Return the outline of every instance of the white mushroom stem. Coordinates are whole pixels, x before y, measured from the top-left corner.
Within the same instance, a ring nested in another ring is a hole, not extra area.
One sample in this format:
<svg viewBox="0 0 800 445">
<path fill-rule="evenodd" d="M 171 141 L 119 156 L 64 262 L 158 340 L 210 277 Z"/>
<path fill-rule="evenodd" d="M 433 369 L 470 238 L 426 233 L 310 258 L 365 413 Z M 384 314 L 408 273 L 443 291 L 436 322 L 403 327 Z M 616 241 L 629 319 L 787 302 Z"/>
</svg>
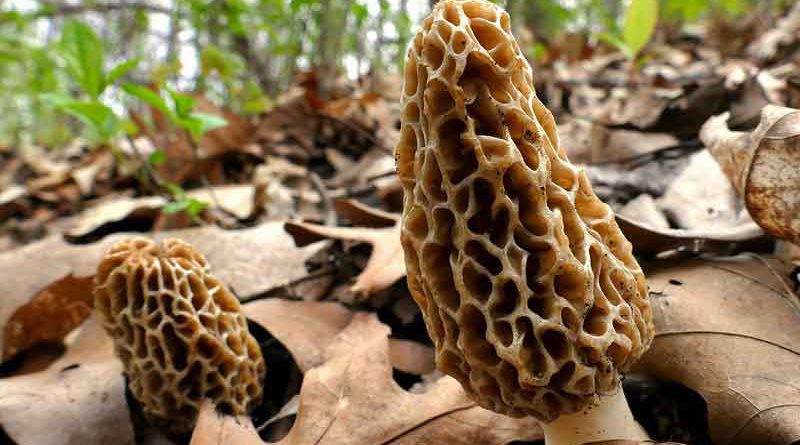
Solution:
<svg viewBox="0 0 800 445">
<path fill-rule="evenodd" d="M 579 445 L 594 442 L 614 440 L 625 440 L 644 441 L 649 440 L 647 433 L 634 419 L 623 392 L 620 388 L 614 395 L 599 396 L 594 403 L 576 413 L 561 416 L 552 422 L 541 424 L 545 434 L 545 445 Z"/>
</svg>

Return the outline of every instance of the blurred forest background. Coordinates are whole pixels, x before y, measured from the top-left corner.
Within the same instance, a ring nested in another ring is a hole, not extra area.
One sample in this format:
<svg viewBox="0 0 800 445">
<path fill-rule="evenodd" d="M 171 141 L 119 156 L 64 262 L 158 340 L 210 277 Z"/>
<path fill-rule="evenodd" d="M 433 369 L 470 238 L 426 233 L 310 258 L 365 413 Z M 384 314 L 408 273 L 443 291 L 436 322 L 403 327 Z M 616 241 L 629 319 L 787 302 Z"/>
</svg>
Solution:
<svg viewBox="0 0 800 445">
<path fill-rule="evenodd" d="M 428 12 L 433 1 L 397 0 L 207 0 L 58 1 L 4 0 L 0 12 L 0 146 L 13 147 L 25 142 L 48 147 L 61 146 L 86 131 L 80 120 L 104 121 L 110 110 L 93 108 L 88 111 L 69 101 L 89 102 L 107 107 L 114 113 L 114 124 L 100 138 L 133 130 L 125 110 L 135 104 L 137 98 L 125 95 L 117 85 L 127 82 L 141 85 L 164 86 L 200 94 L 244 117 L 266 112 L 301 71 L 317 70 L 322 95 L 338 80 L 364 80 L 398 72 L 414 24 Z M 628 2 L 623 0 L 500 0 L 515 19 L 514 27 L 527 55 L 541 65 L 576 57 L 576 51 L 604 49 L 588 42 L 611 42 L 619 32 Z M 791 2 L 784 0 L 659 0 L 659 24 L 653 39 L 666 44 L 705 20 L 722 24 L 750 18 L 779 17 Z M 101 79 L 104 71 L 90 72 L 100 67 L 111 77 L 108 85 L 87 86 L 82 76 Z M 86 67 L 81 64 L 79 47 L 93 47 Z M 99 41 L 85 35 L 85 28 L 77 25 L 88 25 Z"/>
</svg>

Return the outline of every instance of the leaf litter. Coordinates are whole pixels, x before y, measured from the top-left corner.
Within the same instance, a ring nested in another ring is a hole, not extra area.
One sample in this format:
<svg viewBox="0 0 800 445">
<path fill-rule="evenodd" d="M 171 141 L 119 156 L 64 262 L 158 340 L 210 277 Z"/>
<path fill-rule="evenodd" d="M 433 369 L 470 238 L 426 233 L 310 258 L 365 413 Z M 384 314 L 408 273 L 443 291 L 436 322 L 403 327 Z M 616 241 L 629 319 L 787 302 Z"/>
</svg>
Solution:
<svg viewBox="0 0 800 445">
<path fill-rule="evenodd" d="M 250 322 L 261 328 L 262 349 L 287 352 L 276 371 L 290 374 L 299 388 L 272 394 L 271 411 L 238 418 L 222 415 L 206 404 L 192 439 L 193 444 L 328 443 L 535 443 L 543 438 L 536 421 L 502 417 L 473 404 L 452 378 L 439 376 L 418 310 L 409 310 L 403 258 L 398 235 L 402 195 L 390 152 L 397 140 L 399 79 L 390 76 L 354 85 L 341 84 L 323 101 L 315 71 L 301 75 L 266 114 L 250 122 L 197 96 L 203 110 L 224 115 L 230 124 L 206 134 L 196 160 L 186 137 L 175 138 L 156 109 L 137 119 L 143 134 L 131 142 L 144 154 L 163 149 L 169 162 L 156 169 L 164 178 L 187 186 L 187 194 L 210 205 L 197 219 L 165 212 L 169 200 L 136 185 L 137 162 L 117 168 L 109 149 L 87 150 L 80 143 L 51 152 L 28 144 L 17 159 L 0 163 L 0 294 L 0 337 L 5 371 L 0 382 L 0 423 L 10 439 L 19 444 L 170 443 L 157 434 L 144 440 L 135 407 L 127 400 L 121 368 L 91 315 L 90 285 L 98 259 L 111 244 L 134 231 L 188 240 L 207 256 L 216 275 L 242 299 Z M 645 262 L 659 334 L 637 369 L 652 379 L 677 383 L 703 400 L 709 438 L 686 437 L 688 443 L 784 445 L 800 439 L 800 382 L 796 381 L 800 343 L 797 296 L 800 256 L 798 252 L 797 123 L 800 92 L 796 63 L 798 15 L 797 5 L 767 33 L 756 19 L 709 26 L 707 46 L 690 38 L 655 48 L 636 75 L 627 59 L 577 35 L 544 45 L 554 59 L 537 65 L 537 90 L 559 120 L 559 132 L 570 158 L 584 167 L 597 193 L 617 211 L 619 224 Z M 65 348 L 63 355 L 34 355 L 43 342 Z M 668 401 L 673 395 L 664 390 L 656 395 Z"/>
</svg>

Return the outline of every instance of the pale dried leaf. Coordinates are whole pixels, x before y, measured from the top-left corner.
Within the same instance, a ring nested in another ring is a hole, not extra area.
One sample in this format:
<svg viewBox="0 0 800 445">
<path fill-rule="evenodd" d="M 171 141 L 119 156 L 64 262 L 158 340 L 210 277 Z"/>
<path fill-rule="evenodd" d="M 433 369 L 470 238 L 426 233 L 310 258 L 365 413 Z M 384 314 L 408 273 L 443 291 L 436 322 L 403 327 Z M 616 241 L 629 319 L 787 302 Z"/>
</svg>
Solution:
<svg viewBox="0 0 800 445">
<path fill-rule="evenodd" d="M 227 185 L 225 186 L 206 187 L 188 191 L 187 197 L 196 199 L 212 206 L 218 203 L 221 208 L 240 220 L 245 220 L 253 216 L 255 208 L 255 198 L 256 190 L 254 185 Z"/>
<path fill-rule="evenodd" d="M 664 195 L 658 201 L 659 206 L 678 224 L 679 228 L 693 230 L 714 230 L 735 226 L 739 221 L 739 210 L 737 206 L 737 198 L 734 190 L 714 159 L 709 152 L 704 150 L 691 156 L 688 166 L 684 170 L 671 184 Z"/>
<path fill-rule="evenodd" d="M 55 362 L 43 372 L 4 379 L 0 380 L 0 425 L 5 433 L 18 445 L 65 445 L 72 444 L 95 445 L 118 444 L 125 445 L 134 443 L 134 434 L 125 397 L 125 383 L 120 362 L 113 358 L 112 342 L 93 317 L 83 325 L 79 338 L 63 357 Z"/>
<path fill-rule="evenodd" d="M 619 210 L 619 214 L 633 221 L 636 221 L 653 228 L 659 230 L 669 229 L 669 223 L 664 215 L 657 206 L 655 201 L 651 195 L 647 194 L 642 194 L 627 203 Z"/>
<path fill-rule="evenodd" d="M 166 203 L 165 198 L 154 196 L 134 198 L 123 197 L 103 202 L 88 209 L 79 216 L 76 226 L 67 231 L 67 237 L 73 239 L 79 239 L 87 236 L 107 225 L 118 223 L 130 218 L 148 218 L 154 220 L 160 210 Z"/>
<path fill-rule="evenodd" d="M 266 329 L 282 344 L 289 350 L 301 371 L 306 372 L 324 361 L 324 351 L 339 332 L 348 325 L 352 317 L 352 313 L 338 303 L 326 302 L 297 302 L 275 298 L 263 300 L 258 300 L 243 305 L 243 310 L 246 316 Z"/>
<path fill-rule="evenodd" d="M 709 432 L 714 443 L 720 445 L 771 444 L 784 445 L 800 439 L 800 353 L 800 318 L 796 296 L 787 294 L 776 262 L 752 257 L 736 257 L 727 259 L 707 260 L 698 259 L 679 263 L 659 263 L 647 268 L 656 330 L 655 342 L 639 363 L 641 370 L 662 379 L 676 381 L 700 393 L 708 404 Z"/>
</svg>

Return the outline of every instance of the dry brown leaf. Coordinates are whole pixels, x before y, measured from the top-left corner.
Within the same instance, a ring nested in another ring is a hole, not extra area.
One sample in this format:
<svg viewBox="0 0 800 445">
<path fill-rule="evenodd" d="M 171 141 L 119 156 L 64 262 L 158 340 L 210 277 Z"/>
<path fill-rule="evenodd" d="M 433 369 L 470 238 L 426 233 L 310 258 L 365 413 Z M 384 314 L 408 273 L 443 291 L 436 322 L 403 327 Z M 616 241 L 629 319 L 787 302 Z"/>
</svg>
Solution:
<svg viewBox="0 0 800 445">
<path fill-rule="evenodd" d="M 677 249 L 686 249 L 694 253 L 723 251 L 730 251 L 740 246 L 755 244 L 761 244 L 764 239 L 764 231 L 752 221 L 722 230 L 693 230 L 671 229 L 658 229 L 618 214 L 616 220 L 626 237 L 632 244 L 637 255 L 650 256 Z"/>
<path fill-rule="evenodd" d="M 79 337 L 63 357 L 42 372 L 3 379 L 0 379 L 0 425 L 5 433 L 18 445 L 57 445 L 80 444 L 85 445 L 134 444 L 134 433 L 125 397 L 125 381 L 122 375 L 122 364 L 114 358 L 111 339 L 105 334 L 94 318 L 90 318 L 83 326 Z"/>
<path fill-rule="evenodd" d="M 435 352 L 433 348 L 414 341 L 390 338 L 388 353 L 393 367 L 404 372 L 419 375 L 428 375 L 436 370 L 435 357 Z"/>
<path fill-rule="evenodd" d="M 751 133 L 732 131 L 727 126 L 728 114 L 712 117 L 703 127 L 700 137 L 719 163 L 734 187 L 744 199 L 747 209 L 754 220 L 771 234 L 796 243 L 800 242 L 800 110 L 769 105 L 763 109 L 759 126 Z"/>
<path fill-rule="evenodd" d="M 17 353 L 30 347 L 39 342 L 53 341 L 59 342 L 70 332 L 84 322 L 91 312 L 93 307 L 92 286 L 92 277 L 76 277 L 70 274 L 54 282 L 40 291 L 27 303 L 17 309 L 9 319 L 4 329 L 3 360 L 7 360 Z"/>
<path fill-rule="evenodd" d="M 346 204 L 337 204 L 337 211 L 352 220 L 362 222 L 384 223 L 394 220 L 394 226 L 379 228 L 355 227 L 333 227 L 301 222 L 286 222 L 285 228 L 294 238 L 298 246 L 303 246 L 326 238 L 372 244 L 373 249 L 366 267 L 356 279 L 351 289 L 354 293 L 363 296 L 375 293 L 387 288 L 406 275 L 402 246 L 400 244 L 400 229 L 399 216 L 364 206 L 353 201 Z"/>
<path fill-rule="evenodd" d="M 273 222 L 242 230 L 226 231 L 213 226 L 173 231 L 165 231 L 153 236 L 155 240 L 172 237 L 184 240 L 195 246 L 208 260 L 214 269 L 217 277 L 226 284 L 241 298 L 252 297 L 285 285 L 307 275 L 305 261 L 318 251 L 319 246 L 295 247 L 291 237 L 283 231 L 283 223 Z M 0 303 L 0 328 L 4 327 L 14 312 L 32 298 L 39 290 L 68 275 L 83 277 L 92 275 L 100 258 L 112 244 L 133 234 L 116 234 L 91 245 L 75 245 L 67 243 L 59 236 L 53 236 L 17 249 L 0 253 L 0 295 L 4 296 Z M 0 340 L 0 346 L 4 347 L 6 340 L 4 333 Z"/>
<path fill-rule="evenodd" d="M 778 263 L 754 257 L 735 257 L 715 260 L 698 259 L 679 263 L 658 263 L 647 268 L 657 335 L 652 346 L 640 362 L 641 370 L 660 379 L 676 381 L 699 393 L 707 402 L 710 436 L 716 445 L 762 444 L 767 445 L 785 445 L 800 439 L 800 343 L 800 317 L 796 296 L 787 295 L 778 271 L 781 267 Z"/>
<path fill-rule="evenodd" d="M 327 444 L 347 445 L 394 444 L 501 444 L 516 440 L 541 440 L 543 436 L 538 424 L 531 418 L 513 419 L 483 409 L 467 398 L 457 381 L 448 377 L 440 378 L 426 393 L 418 394 L 405 391 L 393 381 L 388 351 L 388 327 L 380 323 L 374 315 L 360 313 L 353 316 L 351 324 L 335 338 L 325 353 L 327 362 L 306 373 L 300 395 L 300 407 L 295 425 L 286 437 L 278 443 L 284 445 Z M 221 417 L 206 409 L 202 415 L 202 421 L 192 440 L 192 445 L 256 444 L 261 443 L 247 419 Z"/>
<path fill-rule="evenodd" d="M 124 221 L 128 219 L 145 219 L 154 220 L 161 209 L 167 202 L 164 198 L 155 196 L 134 198 L 123 197 L 106 201 L 92 207 L 81 213 L 77 220 L 76 226 L 67 231 L 65 235 L 72 240 L 79 240 L 92 234 L 106 226 Z"/>
<path fill-rule="evenodd" d="M 558 126 L 559 139 L 566 149 L 570 160 L 576 163 L 593 163 L 619 161 L 633 156 L 642 155 L 669 147 L 678 145 L 678 139 L 671 135 L 662 133 L 649 133 L 620 129 L 613 129 L 597 123 L 580 119 L 573 119 Z"/>
<path fill-rule="evenodd" d="M 798 32 L 800 32 L 800 3 L 796 3 L 787 16 L 781 19 L 773 28 L 762 34 L 754 41 L 750 43 L 747 49 L 749 55 L 759 61 L 764 62 L 771 60 L 778 54 L 781 47 L 785 47 L 797 42 L 798 36 Z"/>
<path fill-rule="evenodd" d="M 266 329 L 282 344 L 289 350 L 301 371 L 306 372 L 324 361 L 324 351 L 337 334 L 348 325 L 352 317 L 352 313 L 338 303 L 326 302 L 298 302 L 275 298 L 263 300 L 258 300 L 243 305 L 243 310 L 246 316 Z"/>
</svg>

